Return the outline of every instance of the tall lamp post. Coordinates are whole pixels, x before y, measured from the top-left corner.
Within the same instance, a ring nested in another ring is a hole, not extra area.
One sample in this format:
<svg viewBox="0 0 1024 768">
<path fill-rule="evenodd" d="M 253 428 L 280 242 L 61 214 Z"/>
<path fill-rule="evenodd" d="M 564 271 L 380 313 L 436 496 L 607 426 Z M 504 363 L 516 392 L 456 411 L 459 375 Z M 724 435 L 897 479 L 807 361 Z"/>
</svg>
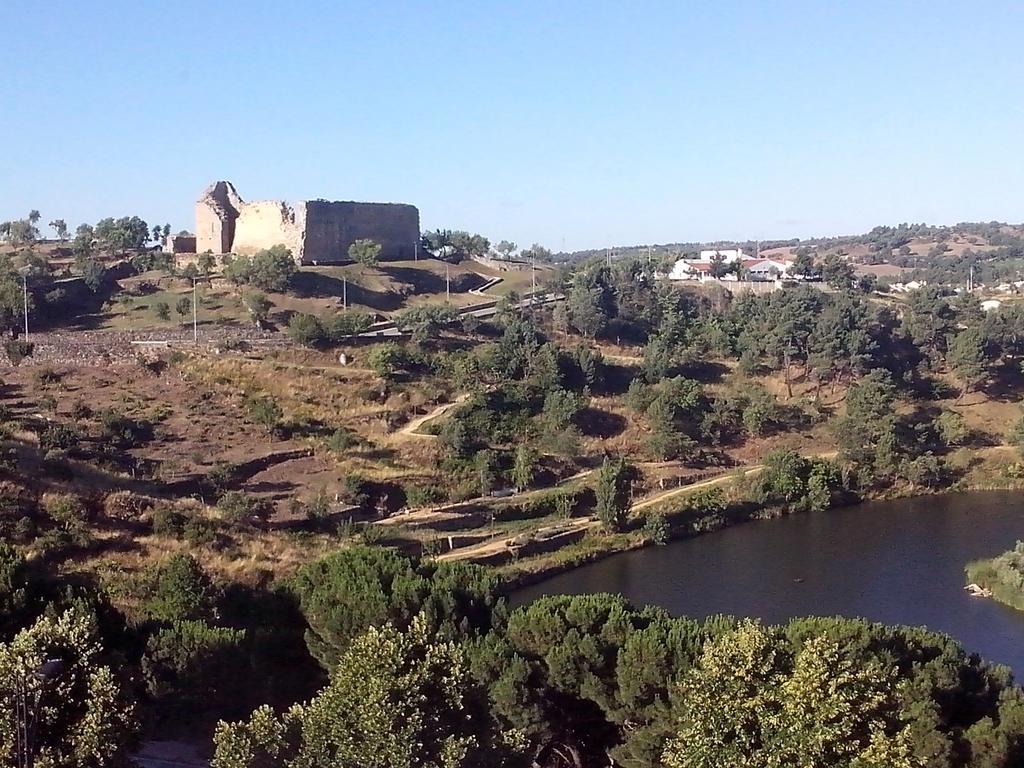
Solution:
<svg viewBox="0 0 1024 768">
<path fill-rule="evenodd" d="M 18 682 L 15 697 L 16 755 L 18 768 L 33 768 L 35 757 L 35 740 L 38 722 L 38 713 L 41 697 L 47 684 L 57 679 L 64 672 L 64 662 L 58 659 L 52 659 L 46 661 L 35 670 L 22 675 Z"/>
<path fill-rule="evenodd" d="M 28 274 L 27 271 L 22 274 L 23 280 L 23 304 L 24 326 L 24 336 L 26 342 L 29 338 L 29 324 L 28 301 L 27 280 Z"/>
</svg>

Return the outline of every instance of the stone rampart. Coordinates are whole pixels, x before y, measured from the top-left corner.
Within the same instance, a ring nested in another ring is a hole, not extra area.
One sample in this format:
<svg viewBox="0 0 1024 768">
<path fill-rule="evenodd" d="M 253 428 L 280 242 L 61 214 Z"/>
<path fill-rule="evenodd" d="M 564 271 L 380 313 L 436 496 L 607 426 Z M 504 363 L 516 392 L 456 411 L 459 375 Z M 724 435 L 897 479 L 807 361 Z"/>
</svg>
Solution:
<svg viewBox="0 0 1024 768">
<path fill-rule="evenodd" d="M 413 259 L 420 235 L 418 210 L 414 205 L 315 200 L 290 204 L 280 201 L 243 202 L 230 183 L 221 181 L 210 186 L 196 204 L 197 252 L 252 254 L 280 243 L 289 249 L 299 264 L 349 262 L 348 249 L 358 239 L 372 239 L 381 245 L 381 258 L 387 260 Z"/>
</svg>

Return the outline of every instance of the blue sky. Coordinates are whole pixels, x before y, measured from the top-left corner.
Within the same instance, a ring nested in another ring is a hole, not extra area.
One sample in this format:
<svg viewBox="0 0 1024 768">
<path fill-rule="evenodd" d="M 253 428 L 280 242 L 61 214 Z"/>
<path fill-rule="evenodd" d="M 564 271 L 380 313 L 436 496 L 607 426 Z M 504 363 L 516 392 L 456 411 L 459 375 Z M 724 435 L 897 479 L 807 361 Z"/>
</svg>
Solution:
<svg viewBox="0 0 1024 768">
<path fill-rule="evenodd" d="M 982 2 L 598 2 L 201 2 L 190 0 L 32 3 L 14 0 L 4 5 L 4 43 L 0 48 L 0 220 L 24 215 L 32 207 L 72 224 L 128 213 L 190 229 L 193 199 L 213 179 L 232 179 L 245 199 L 316 198 L 409 202 L 419 205 L 424 228 L 460 228 L 557 250 L 672 241 L 842 234 L 900 221 L 1024 220 L 1024 59 L 1019 51 L 1024 2 Z"/>
</svg>

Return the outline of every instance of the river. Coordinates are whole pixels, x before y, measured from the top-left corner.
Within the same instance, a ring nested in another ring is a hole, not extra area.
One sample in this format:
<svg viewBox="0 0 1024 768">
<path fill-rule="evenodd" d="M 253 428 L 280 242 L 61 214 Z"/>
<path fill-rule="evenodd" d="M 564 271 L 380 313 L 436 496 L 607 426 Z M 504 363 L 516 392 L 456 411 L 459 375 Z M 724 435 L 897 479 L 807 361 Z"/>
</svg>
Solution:
<svg viewBox="0 0 1024 768">
<path fill-rule="evenodd" d="M 1009 492 L 978 492 L 863 504 L 829 511 L 744 524 L 662 546 L 616 555 L 519 590 L 513 600 L 517 605 L 547 594 L 607 592 L 621 593 L 635 605 L 656 604 L 677 615 L 700 617 L 719 613 L 759 617 L 770 624 L 805 615 L 860 616 L 888 624 L 923 625 L 957 638 L 968 652 L 977 652 L 990 661 L 1009 665 L 1024 679 L 1024 614 L 989 599 L 972 597 L 964 591 L 964 565 L 970 560 L 1002 553 L 1024 537 L 1024 494 Z"/>
</svg>

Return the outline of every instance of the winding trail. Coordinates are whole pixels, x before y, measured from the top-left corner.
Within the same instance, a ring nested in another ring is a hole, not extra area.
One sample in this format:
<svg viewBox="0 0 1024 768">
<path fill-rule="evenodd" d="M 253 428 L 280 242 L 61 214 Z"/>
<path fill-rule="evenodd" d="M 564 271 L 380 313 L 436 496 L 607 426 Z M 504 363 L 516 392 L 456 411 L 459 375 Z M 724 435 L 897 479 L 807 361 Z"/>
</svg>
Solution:
<svg viewBox="0 0 1024 768">
<path fill-rule="evenodd" d="M 470 397 L 469 393 L 463 393 L 456 397 L 453 401 L 439 405 L 428 413 L 413 419 L 394 433 L 395 436 L 400 435 L 421 438 L 434 438 L 437 436 L 426 433 L 417 432 L 418 429 L 428 422 L 439 417 L 451 409 L 465 402 Z"/>
<path fill-rule="evenodd" d="M 764 463 L 735 468 L 718 476 L 652 494 L 632 504 L 629 510 L 630 515 L 656 505 L 668 499 L 704 488 L 718 485 L 744 477 L 755 475 L 764 470 Z M 453 560 L 476 559 L 488 557 L 510 548 L 506 544 L 509 536 L 502 536 L 464 548 L 455 549 L 440 555 L 438 560 Z M 600 526 L 600 521 L 591 515 L 571 521 L 571 527 L 577 529 L 592 529 Z M 810 455 L 811 458 L 833 458 L 838 454 L 837 450 Z"/>
</svg>

